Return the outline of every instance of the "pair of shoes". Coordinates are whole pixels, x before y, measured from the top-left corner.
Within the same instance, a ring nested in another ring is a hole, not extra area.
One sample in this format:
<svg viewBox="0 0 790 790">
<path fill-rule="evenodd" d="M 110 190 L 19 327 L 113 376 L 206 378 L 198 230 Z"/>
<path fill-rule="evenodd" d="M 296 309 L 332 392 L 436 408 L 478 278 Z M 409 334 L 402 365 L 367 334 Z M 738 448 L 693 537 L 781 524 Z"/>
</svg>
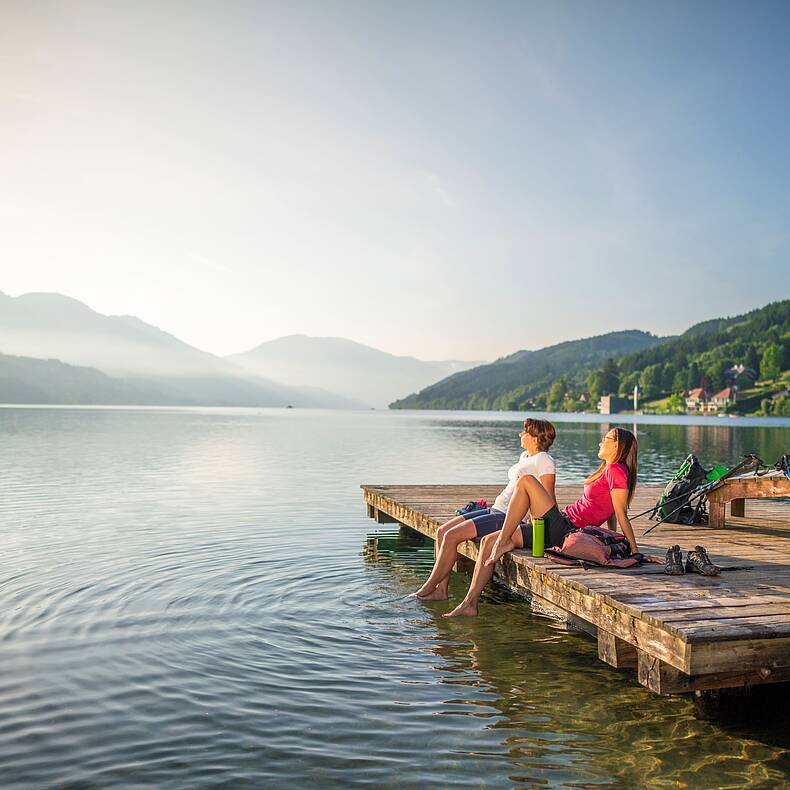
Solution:
<svg viewBox="0 0 790 790">
<path fill-rule="evenodd" d="M 667 551 L 664 572 L 669 575 L 681 575 L 685 573 L 685 569 L 682 554 L 679 545 L 672 545 Z"/>
<path fill-rule="evenodd" d="M 669 575 L 682 575 L 687 572 L 700 574 L 706 576 L 715 576 L 719 574 L 721 569 L 711 562 L 704 547 L 697 545 L 693 551 L 689 551 L 685 563 L 679 545 L 673 545 L 667 551 L 664 572 Z"/>
<path fill-rule="evenodd" d="M 688 552 L 685 568 L 687 572 L 695 572 L 705 576 L 715 576 L 720 574 L 721 569 L 711 562 L 704 547 L 697 545 L 693 551 Z"/>
</svg>

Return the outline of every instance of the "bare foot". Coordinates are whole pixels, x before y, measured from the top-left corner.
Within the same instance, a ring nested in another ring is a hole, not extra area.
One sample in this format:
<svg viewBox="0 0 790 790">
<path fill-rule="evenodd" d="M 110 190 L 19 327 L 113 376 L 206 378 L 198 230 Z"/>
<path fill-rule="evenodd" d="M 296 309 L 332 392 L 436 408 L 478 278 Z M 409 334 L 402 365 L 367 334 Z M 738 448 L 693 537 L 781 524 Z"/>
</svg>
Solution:
<svg viewBox="0 0 790 790">
<path fill-rule="evenodd" d="M 425 594 L 416 593 L 415 596 L 421 600 L 447 600 L 449 596 L 446 588 L 436 587 L 433 592 Z"/>
<path fill-rule="evenodd" d="M 437 584 L 430 584 L 426 582 L 415 592 L 410 595 L 410 597 L 425 598 L 431 595 L 438 589 L 442 586 L 441 582 Z"/>
<path fill-rule="evenodd" d="M 496 544 L 492 553 L 485 563 L 486 566 L 492 566 L 506 553 L 510 551 L 514 548 L 514 544 L 511 542 L 507 544 Z"/>
<path fill-rule="evenodd" d="M 471 616 L 473 617 L 478 615 L 478 609 L 476 604 L 470 603 L 463 600 L 455 609 L 443 615 L 445 617 Z"/>
</svg>

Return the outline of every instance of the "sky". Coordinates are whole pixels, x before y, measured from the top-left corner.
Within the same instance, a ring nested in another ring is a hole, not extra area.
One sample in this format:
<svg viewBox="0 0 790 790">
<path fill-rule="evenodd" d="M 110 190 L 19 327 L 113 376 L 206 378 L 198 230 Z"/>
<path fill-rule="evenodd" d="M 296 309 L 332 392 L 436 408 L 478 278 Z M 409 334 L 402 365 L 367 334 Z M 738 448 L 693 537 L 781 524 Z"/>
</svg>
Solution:
<svg viewBox="0 0 790 790">
<path fill-rule="evenodd" d="M 49 2 L 0 0 L 0 291 L 13 296 L 32 291 L 60 291 L 106 314 L 133 314 L 210 353 L 231 354 L 290 333 L 345 337 L 397 354 L 429 359 L 489 360 L 519 350 L 630 327 L 671 335 L 702 319 L 737 314 L 790 295 L 790 46 L 790 4 L 763 0 L 699 2 L 534 2 L 285 0 L 281 2 L 114 0 Z"/>
</svg>

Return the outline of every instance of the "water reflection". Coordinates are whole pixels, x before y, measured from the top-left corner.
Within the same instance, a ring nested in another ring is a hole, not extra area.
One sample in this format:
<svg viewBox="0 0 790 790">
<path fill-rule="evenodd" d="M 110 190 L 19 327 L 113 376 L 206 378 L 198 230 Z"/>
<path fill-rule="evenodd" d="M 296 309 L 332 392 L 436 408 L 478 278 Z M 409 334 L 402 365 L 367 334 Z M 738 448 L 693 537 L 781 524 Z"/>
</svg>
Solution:
<svg viewBox="0 0 790 790">
<path fill-rule="evenodd" d="M 469 626 L 440 619 L 443 608 L 405 599 L 433 561 L 431 544 L 377 538 L 365 561 L 359 555 L 370 526 L 360 494 L 359 483 L 502 483 L 519 450 L 517 433 L 525 415 L 230 409 L 2 409 L 0 413 L 0 512 L 3 518 L 3 573 L 0 579 L 0 641 L 4 670 L 0 683 L 2 788 L 69 786 L 286 786 L 509 787 L 543 783 L 570 786 L 617 785 L 662 762 L 681 778 L 689 739 L 713 755 L 712 732 L 732 754 L 746 755 L 737 778 L 775 776 L 781 761 L 770 739 L 755 728 L 723 735 L 719 725 L 698 723 L 687 700 L 659 700 L 597 662 L 594 647 L 496 592 L 485 598 L 485 617 Z M 639 418 L 642 480 L 664 481 L 690 449 L 709 462 L 753 450 L 769 461 L 786 450 L 789 423 L 708 422 L 701 430 L 686 420 L 665 425 Z M 601 421 L 559 414 L 557 456 L 561 481 L 578 481 L 594 466 Z M 454 576 L 451 593 L 461 596 L 468 580 Z"/>
<path fill-rule="evenodd" d="M 596 642 L 551 619 L 532 612 L 527 605 L 499 588 L 484 594 L 479 619 L 448 619 L 441 616 L 450 604 L 413 602 L 415 607 L 427 613 L 438 637 L 424 647 L 435 656 L 436 682 L 449 687 L 440 715 L 468 717 L 495 735 L 509 766 L 508 779 L 517 786 L 588 787 L 604 785 L 610 787 L 676 786 L 693 788 L 778 786 L 790 777 L 788 717 L 785 711 L 758 731 L 752 723 L 739 728 L 698 717 L 692 697 L 659 697 L 638 685 L 634 672 L 613 670 L 598 660 Z M 431 569 L 433 542 L 406 530 L 368 534 L 365 556 L 370 564 L 387 568 L 400 588 L 413 589 L 417 580 Z M 469 582 L 465 575 L 453 573 L 450 599 L 462 597 Z"/>
</svg>

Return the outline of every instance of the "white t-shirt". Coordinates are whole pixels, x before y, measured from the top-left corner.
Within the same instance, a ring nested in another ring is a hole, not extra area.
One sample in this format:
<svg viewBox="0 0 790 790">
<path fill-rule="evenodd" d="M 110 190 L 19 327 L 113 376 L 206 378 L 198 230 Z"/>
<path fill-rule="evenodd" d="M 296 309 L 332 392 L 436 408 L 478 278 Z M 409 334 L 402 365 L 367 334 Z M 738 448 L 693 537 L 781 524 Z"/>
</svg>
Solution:
<svg viewBox="0 0 790 790">
<path fill-rule="evenodd" d="M 508 469 L 508 484 L 497 497 L 493 505 L 494 509 L 506 512 L 514 492 L 517 480 L 521 477 L 528 474 L 532 475 L 540 481 L 541 476 L 557 473 L 554 459 L 547 452 L 543 451 L 531 456 L 525 450 L 519 458 L 518 462 Z"/>
</svg>

